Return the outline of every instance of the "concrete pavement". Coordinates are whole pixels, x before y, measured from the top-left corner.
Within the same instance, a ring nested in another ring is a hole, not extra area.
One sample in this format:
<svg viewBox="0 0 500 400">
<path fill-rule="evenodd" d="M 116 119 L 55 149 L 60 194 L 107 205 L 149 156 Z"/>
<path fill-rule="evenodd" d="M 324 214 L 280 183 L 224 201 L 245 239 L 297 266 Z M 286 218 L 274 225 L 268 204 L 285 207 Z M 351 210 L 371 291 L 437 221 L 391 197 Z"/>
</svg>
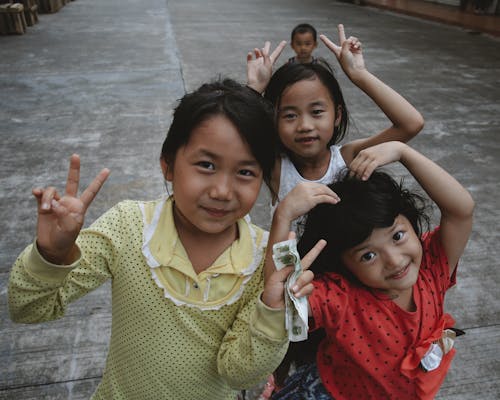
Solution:
<svg viewBox="0 0 500 400">
<path fill-rule="evenodd" d="M 175 101 L 187 91 L 220 74 L 245 81 L 245 53 L 268 39 L 274 43 L 289 38 L 289 32 L 298 22 L 309 21 L 320 31 L 336 39 L 335 25 L 344 22 L 347 32 L 361 38 L 368 69 L 406 97 L 423 113 L 427 126 L 411 144 L 448 170 L 473 193 L 477 206 L 473 235 L 459 268 L 457 287 L 450 291 L 446 306 L 467 334 L 457 342 L 457 356 L 438 399 L 496 399 L 500 390 L 500 363 L 497 356 L 500 345 L 500 300 L 498 294 L 500 275 L 495 265 L 500 255 L 498 245 L 500 153 L 498 135 L 500 124 L 500 41 L 484 35 L 472 35 L 463 30 L 371 8 L 327 0 L 245 1 L 241 0 L 123 1 L 78 0 L 65 6 L 59 13 L 40 16 L 40 22 L 22 36 L 0 36 L 0 215 L 1 219 L 0 240 L 0 399 L 88 399 L 99 380 L 106 352 L 110 320 L 109 284 L 73 304 L 63 320 L 29 327 L 10 323 L 6 303 L 8 272 L 17 254 L 32 240 L 35 223 L 35 205 L 30 196 L 32 186 L 51 184 L 61 186 L 65 179 L 68 156 L 77 151 L 82 157 L 82 186 L 106 165 L 113 173 L 89 211 L 88 223 L 109 207 L 124 198 L 145 199 L 158 197 L 164 189 L 157 159 Z M 387 118 L 338 71 L 353 121 L 350 138 L 360 137 L 381 130 L 388 125 Z M 267 196 L 264 191 L 251 216 L 259 225 L 268 226 Z M 316 53 L 336 63 L 323 45 Z M 293 54 L 288 48 L 281 61 Z"/>
</svg>

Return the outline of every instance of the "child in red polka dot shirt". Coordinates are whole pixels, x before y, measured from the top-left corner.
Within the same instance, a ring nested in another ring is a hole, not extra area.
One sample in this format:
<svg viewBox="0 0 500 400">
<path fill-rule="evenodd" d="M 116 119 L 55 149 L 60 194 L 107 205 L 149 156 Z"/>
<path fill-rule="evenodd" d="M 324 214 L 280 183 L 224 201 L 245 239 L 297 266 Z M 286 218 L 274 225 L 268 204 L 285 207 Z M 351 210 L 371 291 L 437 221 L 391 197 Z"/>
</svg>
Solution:
<svg viewBox="0 0 500 400">
<path fill-rule="evenodd" d="M 297 369 L 271 399 L 337 399 L 433 399 L 444 379 L 454 354 L 453 341 L 457 333 L 453 318 L 444 312 L 444 293 L 455 284 L 456 267 L 471 232 L 474 203 L 469 193 L 450 175 L 430 160 L 401 142 L 389 142 L 363 150 L 350 165 L 351 172 L 327 187 L 339 197 L 336 203 L 320 204 L 309 212 L 304 234 L 299 244 L 300 251 L 305 252 L 321 238 L 327 241 L 326 247 L 310 267 L 315 274 L 315 288 L 309 299 L 311 336 L 309 342 L 293 344 L 276 376 L 278 382 L 293 360 Z M 440 224 L 435 229 L 421 234 L 422 223 L 426 221 L 424 197 L 404 189 L 385 172 L 375 171 L 376 167 L 397 161 L 405 166 L 440 209 Z M 272 226 L 282 225 L 281 236 L 286 234 L 287 223 L 300 206 L 302 212 L 310 200 L 323 193 L 317 184 L 299 185 L 280 204 L 279 213 Z M 298 357 L 315 353 L 315 359 L 307 361 Z M 310 348 L 316 339 L 320 346 Z"/>
</svg>

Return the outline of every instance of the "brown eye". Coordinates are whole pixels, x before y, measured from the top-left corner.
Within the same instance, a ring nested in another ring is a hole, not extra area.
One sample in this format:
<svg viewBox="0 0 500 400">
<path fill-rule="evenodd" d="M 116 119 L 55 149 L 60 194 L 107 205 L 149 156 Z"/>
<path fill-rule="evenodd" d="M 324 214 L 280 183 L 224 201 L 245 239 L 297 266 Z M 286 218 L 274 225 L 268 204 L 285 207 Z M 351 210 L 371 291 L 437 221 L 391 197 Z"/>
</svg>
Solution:
<svg viewBox="0 0 500 400">
<path fill-rule="evenodd" d="M 396 232 L 393 236 L 393 240 L 397 241 L 401 241 L 399 240 L 403 239 L 405 233 L 403 231 L 400 231 Z"/>
<path fill-rule="evenodd" d="M 361 260 L 367 262 L 367 261 L 371 261 L 375 256 L 375 253 L 373 252 L 366 252 L 368 253 L 364 253 L 361 257 Z"/>
</svg>

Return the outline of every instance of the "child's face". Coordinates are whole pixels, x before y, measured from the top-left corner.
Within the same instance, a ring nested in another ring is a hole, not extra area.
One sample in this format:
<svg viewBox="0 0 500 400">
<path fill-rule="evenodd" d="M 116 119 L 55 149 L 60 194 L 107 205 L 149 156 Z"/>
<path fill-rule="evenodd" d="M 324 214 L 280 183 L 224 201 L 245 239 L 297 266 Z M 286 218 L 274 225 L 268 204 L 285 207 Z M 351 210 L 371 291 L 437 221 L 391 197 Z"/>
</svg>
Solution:
<svg viewBox="0 0 500 400">
<path fill-rule="evenodd" d="M 236 221 L 248 213 L 256 201 L 262 182 L 262 171 L 257 161 L 233 124 L 225 116 L 216 115 L 198 125 L 192 132 L 188 143 L 177 151 L 172 169 L 162 159 L 162 166 L 166 179 L 172 183 L 174 193 L 177 230 L 186 229 L 215 234 L 223 233 L 233 228 Z"/>
<path fill-rule="evenodd" d="M 282 95 L 278 112 L 278 132 L 283 145 L 296 156 L 307 159 L 314 159 L 329 152 L 328 144 L 332 138 L 335 126 L 340 123 L 341 113 L 335 113 L 335 105 L 328 90 L 318 78 L 311 80 L 301 80 L 286 88 Z"/>
<path fill-rule="evenodd" d="M 315 41 L 311 32 L 307 32 L 303 33 L 297 33 L 295 34 L 291 44 L 292 49 L 295 51 L 298 61 L 302 63 L 308 63 L 312 61 L 312 54 L 313 50 L 317 47 L 317 42 Z"/>
<path fill-rule="evenodd" d="M 408 219 L 402 215 L 398 215 L 392 227 L 374 229 L 369 238 L 363 242 L 345 251 L 342 255 L 342 260 L 345 266 L 357 277 L 360 282 L 369 287 L 382 290 L 389 295 L 409 295 L 417 279 L 422 257 L 422 248 L 421 243 Z"/>
</svg>

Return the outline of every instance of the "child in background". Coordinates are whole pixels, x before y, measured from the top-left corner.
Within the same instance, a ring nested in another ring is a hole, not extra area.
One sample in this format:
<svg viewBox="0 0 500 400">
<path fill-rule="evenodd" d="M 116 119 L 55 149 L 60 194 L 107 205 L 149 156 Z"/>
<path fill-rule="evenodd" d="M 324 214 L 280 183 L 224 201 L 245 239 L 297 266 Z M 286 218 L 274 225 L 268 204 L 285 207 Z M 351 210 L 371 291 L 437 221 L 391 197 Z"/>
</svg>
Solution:
<svg viewBox="0 0 500 400">
<path fill-rule="evenodd" d="M 337 145 L 346 135 L 348 126 L 348 113 L 340 87 L 332 72 L 320 64 L 286 64 L 277 70 L 271 77 L 272 67 L 285 46 L 282 41 L 273 52 L 269 55 L 270 45 L 268 41 L 262 50 L 257 49 L 247 55 L 248 86 L 261 93 L 274 104 L 279 141 L 282 147 L 282 153 L 274 169 L 271 184 L 273 190 L 277 195 L 272 200 L 271 206 L 273 211 L 277 203 L 300 182 L 331 183 L 340 170 L 350 165 L 355 156 L 363 149 L 384 142 L 394 140 L 407 142 L 423 128 L 423 119 L 419 112 L 401 96 L 373 75 L 366 69 L 359 40 L 353 36 L 346 39 L 343 25 L 338 25 L 340 47 L 330 41 L 326 36 L 320 35 L 321 39 L 334 54 L 349 79 L 370 97 L 375 102 L 391 121 L 392 125 L 379 133 L 364 139 L 353 141 L 341 146 Z M 298 231 L 299 237 L 303 218 L 293 222 L 292 230 Z"/>
<path fill-rule="evenodd" d="M 401 142 L 389 142 L 361 151 L 351 164 L 351 173 L 328 187 L 341 198 L 336 204 L 320 204 L 309 213 L 304 233 L 299 244 L 299 251 L 304 252 L 319 239 L 325 239 L 328 244 L 310 267 L 315 274 L 315 288 L 309 299 L 311 330 L 322 328 L 326 334 L 316 353 L 316 363 L 302 365 L 285 383 L 284 388 L 273 396 L 273 400 L 298 399 L 433 399 L 446 375 L 455 351 L 452 347 L 455 334 L 453 317 L 443 312 L 445 292 L 455 284 L 457 263 L 463 252 L 471 231 L 474 203 L 469 193 L 445 171 L 421 154 Z M 405 189 L 385 173 L 374 171 L 375 167 L 396 161 L 402 163 L 440 209 L 440 224 L 433 230 L 422 233 L 421 228 L 425 217 L 422 197 Z M 294 209 L 297 202 L 304 197 L 302 186 L 298 186 L 279 205 L 281 233 L 276 230 L 277 223 L 272 223 L 276 239 L 285 239 L 290 217 L 284 211 Z M 303 353 L 302 343 L 297 343 L 287 358 L 287 364 Z"/>
<path fill-rule="evenodd" d="M 284 327 L 283 282 L 293 268 L 271 273 L 264 289 L 263 263 L 268 233 L 253 225 L 245 217 L 255 203 L 263 180 L 269 182 L 276 152 L 268 142 L 274 128 L 272 114 L 263 99 L 251 90 L 231 80 L 202 85 L 198 90 L 183 97 L 175 111 L 172 123 L 161 152 L 161 165 L 165 179 L 173 185 L 173 195 L 157 201 L 123 201 L 107 212 L 88 228 L 81 230 L 86 211 L 108 176 L 109 170 L 103 169 L 85 191 L 78 197 L 80 158 L 75 154 L 71 158 L 65 193 L 60 195 L 53 187 L 33 189 L 38 205 L 38 221 L 36 242 L 25 249 L 14 264 L 9 281 L 9 306 L 12 319 L 17 322 L 32 323 L 52 320 L 62 317 L 68 304 L 112 278 L 112 331 L 105 372 L 92 399 L 236 399 L 237 389 L 249 387 L 276 369 L 286 351 L 288 342 Z M 312 274 L 304 274 L 297 287 L 297 296 L 310 294 Z"/>
<path fill-rule="evenodd" d="M 303 23 L 298 25 L 292 30 L 291 37 L 291 47 L 297 55 L 288 59 L 287 63 L 291 64 L 300 63 L 317 63 L 318 59 L 312 56 L 313 51 L 317 46 L 317 31 L 311 24 Z"/>
</svg>

